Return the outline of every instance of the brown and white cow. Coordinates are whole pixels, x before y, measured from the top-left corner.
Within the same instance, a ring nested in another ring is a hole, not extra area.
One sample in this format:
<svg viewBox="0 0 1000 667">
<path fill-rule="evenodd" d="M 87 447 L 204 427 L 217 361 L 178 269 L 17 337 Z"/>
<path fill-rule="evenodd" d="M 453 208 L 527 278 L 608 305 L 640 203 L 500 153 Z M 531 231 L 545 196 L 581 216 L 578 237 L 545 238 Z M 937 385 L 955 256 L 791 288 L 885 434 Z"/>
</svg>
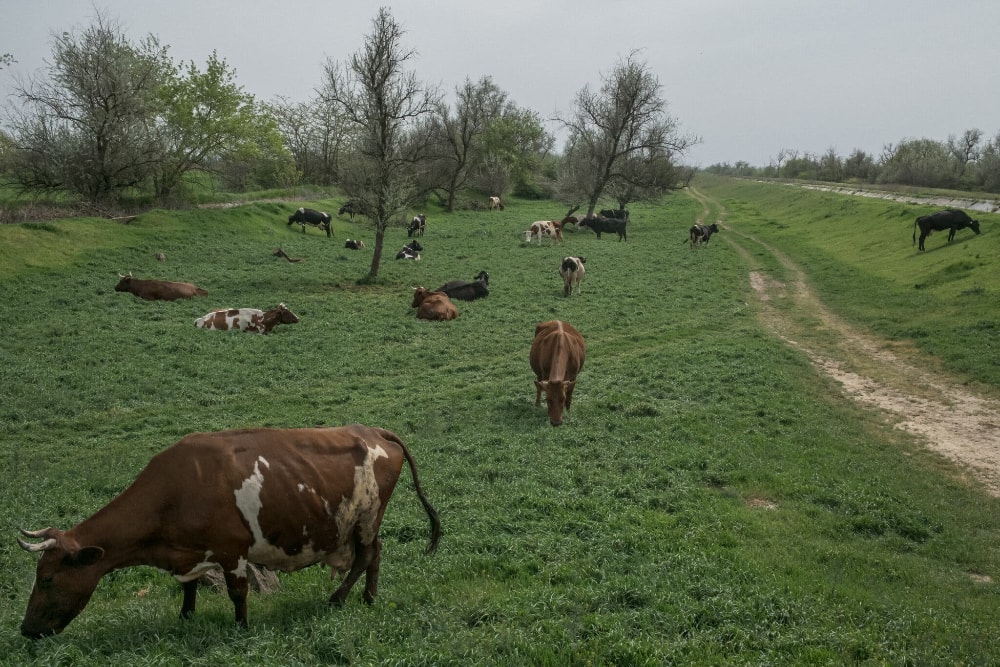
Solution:
<svg viewBox="0 0 1000 667">
<path fill-rule="evenodd" d="M 500 211 L 504 211 L 504 207 L 499 196 L 490 196 L 488 199 L 488 206 L 489 210 L 499 209 Z"/>
<path fill-rule="evenodd" d="M 533 237 L 537 237 L 539 246 L 543 237 L 551 238 L 558 242 L 562 242 L 563 238 L 562 233 L 563 221 L 549 221 L 536 221 L 524 232 L 525 242 L 529 243 Z"/>
<path fill-rule="evenodd" d="M 201 328 L 223 330 L 238 330 L 263 334 L 269 333 L 279 324 L 293 324 L 299 322 L 298 316 L 281 303 L 278 307 L 265 311 L 247 308 L 215 310 L 195 320 L 195 326 Z"/>
<path fill-rule="evenodd" d="M 416 318 L 420 319 L 440 321 L 452 320 L 458 317 L 458 310 L 445 293 L 438 291 L 433 292 L 423 287 L 415 287 L 411 308 L 417 308 Z"/>
<path fill-rule="evenodd" d="M 358 424 L 341 427 L 289 429 L 258 429 L 192 434 L 155 456 L 127 489 L 92 516 L 67 531 L 51 528 L 21 533 L 40 542 L 17 541 L 25 551 L 42 553 L 21 630 L 30 639 L 61 632 L 84 608 L 102 577 L 116 569 L 145 564 L 171 573 L 183 586 L 182 618 L 194 613 L 198 578 L 209 569 L 222 568 L 237 623 L 247 626 L 247 566 L 251 563 L 274 570 L 293 571 L 322 562 L 334 572 L 349 572 L 330 599 L 330 604 L 341 605 L 362 573 L 366 575 L 364 600 L 370 604 L 376 596 L 381 554 L 380 525 L 405 461 L 409 465 L 414 487 L 431 523 L 428 553 L 435 551 L 441 534 L 440 519 L 421 491 L 415 461 L 403 442 L 390 431 Z"/>
<path fill-rule="evenodd" d="M 549 421 L 554 426 L 562 425 L 563 411 L 570 409 L 577 376 L 584 364 L 586 355 L 584 339 L 580 333 L 569 323 L 557 320 L 539 323 L 536 327 L 535 336 L 530 349 L 530 365 L 535 374 L 536 399 L 535 406 L 540 405 L 541 393 L 545 392 Z"/>
<path fill-rule="evenodd" d="M 579 291 L 580 285 L 585 275 L 585 266 L 586 258 L 582 257 L 574 257 L 570 256 L 564 258 L 560 266 L 560 274 L 564 282 L 564 295 L 568 297 L 572 295 L 574 287 Z"/>
<path fill-rule="evenodd" d="M 123 292 L 129 292 L 142 299 L 151 301 L 158 300 L 164 300 L 171 301 L 183 298 L 192 298 L 196 296 L 204 296 L 208 294 L 206 290 L 187 282 L 178 282 L 148 279 L 135 279 L 130 273 L 126 275 L 120 275 L 120 280 L 114 291 Z"/>
</svg>

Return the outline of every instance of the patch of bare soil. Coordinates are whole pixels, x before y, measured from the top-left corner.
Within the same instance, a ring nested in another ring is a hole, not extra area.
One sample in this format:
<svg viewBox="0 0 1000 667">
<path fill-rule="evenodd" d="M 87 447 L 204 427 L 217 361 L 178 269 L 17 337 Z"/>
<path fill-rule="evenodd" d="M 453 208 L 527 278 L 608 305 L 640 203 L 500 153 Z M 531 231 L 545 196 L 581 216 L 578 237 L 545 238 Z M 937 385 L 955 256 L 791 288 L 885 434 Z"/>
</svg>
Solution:
<svg viewBox="0 0 1000 667">
<path fill-rule="evenodd" d="M 957 464 L 959 469 L 980 482 L 991 495 L 1000 497 L 1000 402 L 973 390 L 937 367 L 936 362 L 912 349 L 907 349 L 852 326 L 827 308 L 809 287 L 804 272 L 789 258 L 760 240 L 724 224 L 725 211 L 720 206 L 716 222 L 729 233 L 720 235 L 753 265 L 746 243 L 762 249 L 780 262 L 789 278 L 784 282 L 775 280 L 762 271 L 751 270 L 749 280 L 759 301 L 760 320 L 777 336 L 806 355 L 817 370 L 837 381 L 847 396 L 864 405 L 879 410 L 895 427 L 919 437 L 930 448 Z M 692 188 L 690 193 L 705 206 L 703 217 L 709 214 L 709 200 Z"/>
</svg>

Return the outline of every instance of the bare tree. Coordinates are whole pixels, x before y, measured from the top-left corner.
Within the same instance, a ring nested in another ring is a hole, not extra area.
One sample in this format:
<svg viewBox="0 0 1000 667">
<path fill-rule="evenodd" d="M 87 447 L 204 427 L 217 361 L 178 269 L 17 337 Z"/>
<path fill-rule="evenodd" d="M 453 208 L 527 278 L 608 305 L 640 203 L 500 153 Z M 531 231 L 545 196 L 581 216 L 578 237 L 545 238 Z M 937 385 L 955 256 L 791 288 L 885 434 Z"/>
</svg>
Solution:
<svg viewBox="0 0 1000 667">
<path fill-rule="evenodd" d="M 130 43 L 115 22 L 98 13 L 94 23 L 80 34 L 65 32 L 55 36 L 48 80 L 18 81 L 14 93 L 22 102 L 21 108 L 12 110 L 8 122 L 15 145 L 12 171 L 22 187 L 41 190 L 65 188 L 95 202 L 113 200 L 123 189 L 141 184 L 155 167 L 159 155 L 155 120 L 161 103 L 156 92 L 171 72 L 171 64 L 155 37 L 149 36 L 137 44 Z"/>
<path fill-rule="evenodd" d="M 426 151 L 430 141 L 429 123 L 420 123 L 422 117 L 433 113 L 438 103 L 438 94 L 417 82 L 415 75 L 403 69 L 416 53 L 404 48 L 401 44 L 404 31 L 384 6 L 372 21 L 373 31 L 366 39 L 364 47 L 343 64 L 328 61 L 325 67 L 326 80 L 322 95 L 326 102 L 337 106 L 351 125 L 357 129 L 359 143 L 350 159 L 350 168 L 343 170 L 340 182 L 347 194 L 358 203 L 375 229 L 376 237 L 369 279 L 377 279 L 387 227 L 420 199 L 419 170 L 426 165 Z"/>
<path fill-rule="evenodd" d="M 483 138 L 492 120 L 500 116 L 507 103 L 507 94 L 498 87 L 488 75 L 474 83 L 468 79 L 456 91 L 456 102 L 453 110 L 446 104 L 440 103 L 437 119 L 441 147 L 439 163 L 441 171 L 442 188 L 447 196 L 445 205 L 448 212 L 453 210 L 457 193 L 468 185 L 475 168 L 481 162 L 483 155 Z"/>
<path fill-rule="evenodd" d="M 630 157 L 646 151 L 655 151 L 671 157 L 681 154 L 700 140 L 679 134 L 677 121 L 666 113 L 666 103 L 661 96 L 661 86 L 646 64 L 637 60 L 637 53 L 633 52 L 624 60 L 619 62 L 608 76 L 602 76 L 603 84 L 597 93 L 585 86 L 577 95 L 574 112 L 569 119 L 556 118 L 570 133 L 570 149 L 566 151 L 566 159 L 575 161 L 571 172 L 576 180 L 562 183 L 560 189 L 564 196 L 574 193 L 587 204 L 587 215 L 592 215 L 608 183 L 623 178 L 622 169 Z"/>
</svg>

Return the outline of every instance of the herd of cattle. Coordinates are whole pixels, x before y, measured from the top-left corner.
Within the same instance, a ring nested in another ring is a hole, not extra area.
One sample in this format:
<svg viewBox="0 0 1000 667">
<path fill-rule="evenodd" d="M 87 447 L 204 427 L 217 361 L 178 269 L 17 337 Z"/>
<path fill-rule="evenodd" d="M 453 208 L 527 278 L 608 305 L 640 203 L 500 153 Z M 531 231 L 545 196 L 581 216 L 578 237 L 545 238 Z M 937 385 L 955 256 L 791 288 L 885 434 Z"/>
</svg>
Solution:
<svg viewBox="0 0 1000 667">
<path fill-rule="evenodd" d="M 390 431 L 356 424 L 342 427 L 244 430 L 191 434 L 154 457 L 128 488 L 98 512 L 70 529 L 21 530 L 22 535 L 37 542 L 16 541 L 25 551 L 41 554 L 21 632 L 32 639 L 61 632 L 85 607 L 101 578 L 116 569 L 147 564 L 170 573 L 183 584 L 182 618 L 194 614 L 199 577 L 208 570 L 222 568 L 238 625 L 247 626 L 248 563 L 287 572 L 322 563 L 345 575 L 329 602 L 341 606 L 357 580 L 365 574 L 364 600 L 370 604 L 376 596 L 381 556 L 380 524 L 405 462 L 430 524 L 428 554 L 436 549 L 441 536 L 441 521 L 420 487 L 416 463 L 403 441 Z M 549 423 L 559 426 L 571 405 L 577 377 L 586 359 L 586 344 L 580 332 L 568 322 L 553 320 L 537 324 L 528 359 L 535 377 L 536 407 L 545 394 Z M 488 296 L 489 275 L 483 270 L 471 281 L 450 281 L 434 291 L 415 287 L 412 305 L 420 319 L 451 320 L 459 315 L 451 299 L 471 301 Z M 242 309 L 215 310 L 195 320 L 199 328 L 269 333 L 278 324 L 298 323 L 298 317 L 281 303 L 272 310 Z M 627 211 L 601 211 L 601 217 L 533 222 L 524 239 L 548 237 L 559 242 L 565 223 L 626 237 Z M 173 300 L 207 295 L 207 291 L 190 283 L 136 279 L 129 274 L 121 276 L 115 291 L 129 292 L 144 300 Z M 968 227 L 979 235 L 979 223 L 960 211 L 951 209 L 917 219 L 921 252 L 931 231 L 948 229 L 950 242 L 958 230 Z M 559 267 L 566 297 L 579 290 L 585 271 L 585 257 L 565 257 Z M 319 227 L 332 236 L 330 215 L 301 207 L 288 221 Z M 707 243 L 718 226 L 693 225 L 688 236 L 692 247 Z M 408 230 L 408 236 L 424 233 L 426 218 L 420 214 Z M 403 254 L 419 260 L 420 244 L 414 239 Z M 490 197 L 489 208 L 503 210 L 499 197 Z M 348 241 L 350 249 L 364 248 L 363 241 Z M 339 213 L 358 213 L 345 205 Z"/>
</svg>

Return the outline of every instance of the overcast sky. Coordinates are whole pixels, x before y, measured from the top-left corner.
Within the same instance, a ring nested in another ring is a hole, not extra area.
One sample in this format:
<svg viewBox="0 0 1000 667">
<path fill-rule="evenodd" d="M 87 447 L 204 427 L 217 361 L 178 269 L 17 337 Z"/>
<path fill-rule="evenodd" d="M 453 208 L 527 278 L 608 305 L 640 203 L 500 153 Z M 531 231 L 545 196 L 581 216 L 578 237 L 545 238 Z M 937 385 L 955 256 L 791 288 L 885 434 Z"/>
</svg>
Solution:
<svg viewBox="0 0 1000 667">
<path fill-rule="evenodd" d="M 636 49 L 658 79 L 670 113 L 684 131 L 703 139 L 684 160 L 695 167 L 744 160 L 759 167 L 767 164 L 784 148 L 821 155 L 832 147 L 842 158 L 857 148 L 877 156 L 885 144 L 923 137 L 940 141 L 978 127 L 988 139 L 1000 134 L 1000 0 L 571 0 L 398 0 L 385 3 L 406 32 L 403 45 L 418 51 L 410 66 L 420 80 L 451 91 L 465 80 L 489 75 L 520 106 L 534 109 L 543 119 L 569 114 L 576 93 L 588 83 L 595 90 L 617 62 Z M 326 60 L 343 61 L 360 49 L 380 4 L 339 0 L 158 0 L 0 0 L 0 53 L 11 53 L 18 62 L 0 73 L 0 102 L 8 105 L 15 75 L 44 74 L 44 61 L 51 58 L 53 33 L 82 30 L 92 23 L 97 8 L 119 23 L 133 42 L 153 33 L 176 60 L 193 60 L 201 67 L 213 49 L 233 67 L 246 91 L 265 101 L 278 96 L 304 102 L 321 83 Z"/>
</svg>

